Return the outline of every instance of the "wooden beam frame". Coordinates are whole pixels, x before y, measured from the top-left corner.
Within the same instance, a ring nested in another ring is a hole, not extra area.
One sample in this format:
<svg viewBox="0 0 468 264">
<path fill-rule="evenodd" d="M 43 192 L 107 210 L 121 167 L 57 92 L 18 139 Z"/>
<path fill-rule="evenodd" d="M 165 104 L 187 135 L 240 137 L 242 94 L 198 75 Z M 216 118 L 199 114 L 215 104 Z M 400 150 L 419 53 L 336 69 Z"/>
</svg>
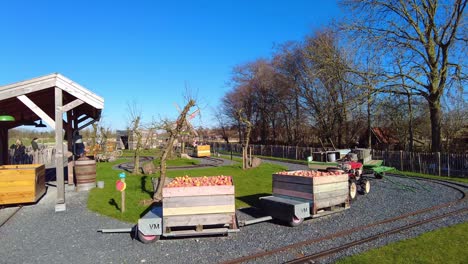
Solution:
<svg viewBox="0 0 468 264">
<path fill-rule="evenodd" d="M 55 136 L 56 140 L 55 145 L 56 150 L 55 161 L 56 168 L 57 188 L 57 199 L 55 209 L 56 212 L 66 210 L 65 199 L 64 170 L 64 163 L 63 159 L 64 155 L 63 138 L 63 122 L 59 122 L 63 120 L 63 114 L 62 110 L 63 98 L 62 90 L 56 86 L 54 91 L 55 97 L 55 120 L 57 120 L 55 128 Z"/>
<path fill-rule="evenodd" d="M 62 109 L 63 112 L 67 112 L 72 109 L 84 103 L 85 102 L 79 99 L 77 99 L 63 106 Z"/>
<path fill-rule="evenodd" d="M 52 129 L 55 129 L 56 125 L 56 122 L 50 117 L 38 106 L 30 99 L 25 95 L 21 95 L 16 97 L 22 102 L 32 111 L 48 124 Z M 61 117 L 60 120 L 63 120 Z"/>
</svg>

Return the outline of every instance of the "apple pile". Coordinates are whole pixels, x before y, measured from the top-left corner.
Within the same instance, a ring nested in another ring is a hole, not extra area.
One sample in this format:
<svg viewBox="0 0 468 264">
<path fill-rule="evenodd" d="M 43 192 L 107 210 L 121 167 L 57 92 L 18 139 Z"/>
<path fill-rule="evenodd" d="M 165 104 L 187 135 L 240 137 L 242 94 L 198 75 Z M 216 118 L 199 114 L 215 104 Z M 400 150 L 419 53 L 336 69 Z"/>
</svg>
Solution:
<svg viewBox="0 0 468 264">
<path fill-rule="evenodd" d="M 304 170 L 299 170 L 295 171 L 284 171 L 276 173 L 276 174 L 293 176 L 308 177 L 316 177 L 325 176 L 340 175 L 344 174 L 344 171 L 340 170 L 326 171 Z"/>
<path fill-rule="evenodd" d="M 229 185 L 227 186 L 233 185 L 232 182 L 232 177 L 230 176 L 224 176 L 222 175 L 218 176 L 214 176 L 206 177 L 208 176 L 198 177 L 190 177 L 186 175 L 182 177 L 176 177 L 168 184 L 164 187 L 172 188 L 170 187 L 185 187 L 206 186 L 210 186 Z"/>
</svg>

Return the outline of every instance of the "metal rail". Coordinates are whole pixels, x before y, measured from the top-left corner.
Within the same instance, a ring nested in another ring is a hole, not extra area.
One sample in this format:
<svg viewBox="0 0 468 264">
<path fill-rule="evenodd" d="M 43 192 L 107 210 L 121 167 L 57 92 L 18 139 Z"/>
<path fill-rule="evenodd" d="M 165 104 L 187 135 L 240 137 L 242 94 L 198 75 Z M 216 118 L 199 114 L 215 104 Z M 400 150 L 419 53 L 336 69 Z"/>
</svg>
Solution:
<svg viewBox="0 0 468 264">
<path fill-rule="evenodd" d="M 423 209 L 380 221 L 335 233 L 322 237 L 303 241 L 278 248 L 242 257 L 224 262 L 225 264 L 240 263 L 253 260 L 259 258 L 269 256 L 288 251 L 297 249 L 301 247 L 345 236 L 377 226 L 398 221 L 403 219 L 449 207 L 461 203 L 466 199 L 466 195 L 465 191 L 451 185 L 467 188 L 467 185 L 432 179 L 421 178 L 421 180 L 425 180 L 443 185 L 451 188 L 461 193 L 461 198 L 457 200 Z M 468 211 L 468 209 L 465 208 L 460 210 L 447 213 L 439 216 L 433 217 L 428 219 L 429 223 L 434 217 L 433 221 L 455 214 Z M 415 226 L 425 224 L 421 221 L 403 226 L 401 231 L 393 231 L 397 229 L 387 231 L 397 233 Z M 348 245 L 348 247 L 341 249 L 336 249 L 335 253 L 347 248 L 352 247 L 354 242 L 342 246 Z M 328 251 L 322 251 L 313 255 L 324 254 Z M 313 258 L 309 259 L 304 259 L 297 263 L 302 263 Z M 380 236 L 388 235 L 394 233 L 384 233 Z M 334 254 L 331 251 L 328 255 Z M 362 239 L 365 240 L 373 237 Z M 367 241 L 361 242 L 366 244 Z M 312 257 L 316 259 L 320 257 Z M 378 238 L 374 238 L 373 240 Z M 311 256 L 307 256 L 306 258 Z"/>
<path fill-rule="evenodd" d="M 435 221 L 450 216 L 458 214 L 467 212 L 468 208 L 464 208 L 458 210 L 447 213 L 422 220 L 414 222 L 410 224 L 400 227 L 396 228 L 362 239 L 358 240 L 330 249 L 310 255 L 306 256 L 291 261 L 285 262 L 291 264 L 301 263 L 305 263 L 309 261 L 329 256 L 355 246 L 359 245 L 378 239 L 382 237 L 398 233 L 415 227 Z"/>
<path fill-rule="evenodd" d="M 21 205 L 19 205 L 13 213 L 7 217 L 4 221 L 0 223 L 0 228 L 12 218 L 23 206 Z"/>
</svg>

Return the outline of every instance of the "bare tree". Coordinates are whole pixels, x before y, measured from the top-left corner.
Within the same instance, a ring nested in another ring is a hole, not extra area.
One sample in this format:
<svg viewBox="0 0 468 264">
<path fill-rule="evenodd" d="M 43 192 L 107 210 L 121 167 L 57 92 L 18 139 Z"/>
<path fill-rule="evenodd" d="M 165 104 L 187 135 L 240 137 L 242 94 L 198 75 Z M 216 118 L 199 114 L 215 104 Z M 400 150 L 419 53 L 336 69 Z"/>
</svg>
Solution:
<svg viewBox="0 0 468 264">
<path fill-rule="evenodd" d="M 187 114 L 191 108 L 195 106 L 195 101 L 191 98 L 181 112 L 176 122 L 164 122 L 164 125 L 169 135 L 166 145 L 163 150 L 162 154 L 160 158 L 160 174 L 159 183 L 153 195 L 153 201 L 162 201 L 162 189 L 164 185 L 166 178 L 166 162 L 168 155 L 172 150 L 174 143 L 175 139 L 180 136 L 180 134 L 187 125 Z"/>
<path fill-rule="evenodd" d="M 401 87 L 406 87 L 412 95 L 421 96 L 428 102 L 431 124 L 432 151 L 441 151 L 441 122 L 442 118 L 441 99 L 447 89 L 457 83 L 466 82 L 466 52 L 468 44 L 465 10 L 468 0 L 439 1 L 435 0 L 392 0 L 388 1 L 372 0 L 343 0 L 344 5 L 352 11 L 350 19 L 345 28 L 356 34 L 352 36 L 362 40 L 359 45 L 381 51 L 384 58 L 384 76 L 388 79 L 382 90 L 387 92 L 398 93 Z M 389 65 L 393 63 L 398 59 L 402 61 L 402 72 L 393 70 Z M 403 85 L 401 80 L 405 80 Z"/>
<path fill-rule="evenodd" d="M 137 105 L 135 102 L 132 104 L 128 103 L 127 108 L 129 119 L 129 138 L 132 138 L 134 142 L 134 166 L 133 174 L 138 175 L 140 174 L 140 154 L 142 146 L 141 117 L 141 110 L 139 110 Z"/>
<path fill-rule="evenodd" d="M 237 112 L 238 117 L 241 123 L 245 124 L 246 128 L 246 135 L 244 136 L 245 140 L 243 144 L 242 143 L 243 149 L 242 159 L 243 161 L 243 169 L 246 169 L 251 168 L 252 164 L 251 163 L 251 158 L 249 154 L 249 148 L 250 136 L 252 128 L 252 123 L 245 117 L 243 113 L 243 109 L 239 109 Z"/>
</svg>

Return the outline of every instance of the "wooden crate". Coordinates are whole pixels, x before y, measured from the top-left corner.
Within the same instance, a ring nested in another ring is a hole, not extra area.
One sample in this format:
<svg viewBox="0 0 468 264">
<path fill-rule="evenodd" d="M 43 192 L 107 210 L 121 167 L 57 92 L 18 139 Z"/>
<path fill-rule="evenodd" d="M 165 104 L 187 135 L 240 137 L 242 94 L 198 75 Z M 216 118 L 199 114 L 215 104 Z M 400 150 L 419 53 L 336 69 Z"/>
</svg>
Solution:
<svg viewBox="0 0 468 264">
<path fill-rule="evenodd" d="M 163 232 L 168 232 L 166 228 L 193 226 L 198 228 L 209 225 L 223 225 L 228 224 L 231 228 L 235 228 L 236 223 L 235 212 L 235 207 L 234 186 L 221 185 L 223 186 L 177 187 L 163 188 L 162 194 L 163 198 L 163 221 L 165 229 Z"/>
<path fill-rule="evenodd" d="M 23 165 L 0 165 L 0 204 L 3 205 L 10 204 L 33 203 L 37 201 L 46 191 L 45 182 L 45 166 L 42 164 L 27 164 Z"/>
<path fill-rule="evenodd" d="M 311 203 L 311 214 L 315 214 L 320 209 L 349 203 L 348 196 L 349 190 L 348 175 L 346 174 L 325 176 L 313 177 L 307 177 L 287 175 L 277 174 L 273 174 L 273 195 L 285 196 L 289 198 L 303 200 L 307 201 Z"/>
<path fill-rule="evenodd" d="M 210 157 L 210 145 L 198 145 L 195 149 L 195 156 L 198 157 Z"/>
</svg>

